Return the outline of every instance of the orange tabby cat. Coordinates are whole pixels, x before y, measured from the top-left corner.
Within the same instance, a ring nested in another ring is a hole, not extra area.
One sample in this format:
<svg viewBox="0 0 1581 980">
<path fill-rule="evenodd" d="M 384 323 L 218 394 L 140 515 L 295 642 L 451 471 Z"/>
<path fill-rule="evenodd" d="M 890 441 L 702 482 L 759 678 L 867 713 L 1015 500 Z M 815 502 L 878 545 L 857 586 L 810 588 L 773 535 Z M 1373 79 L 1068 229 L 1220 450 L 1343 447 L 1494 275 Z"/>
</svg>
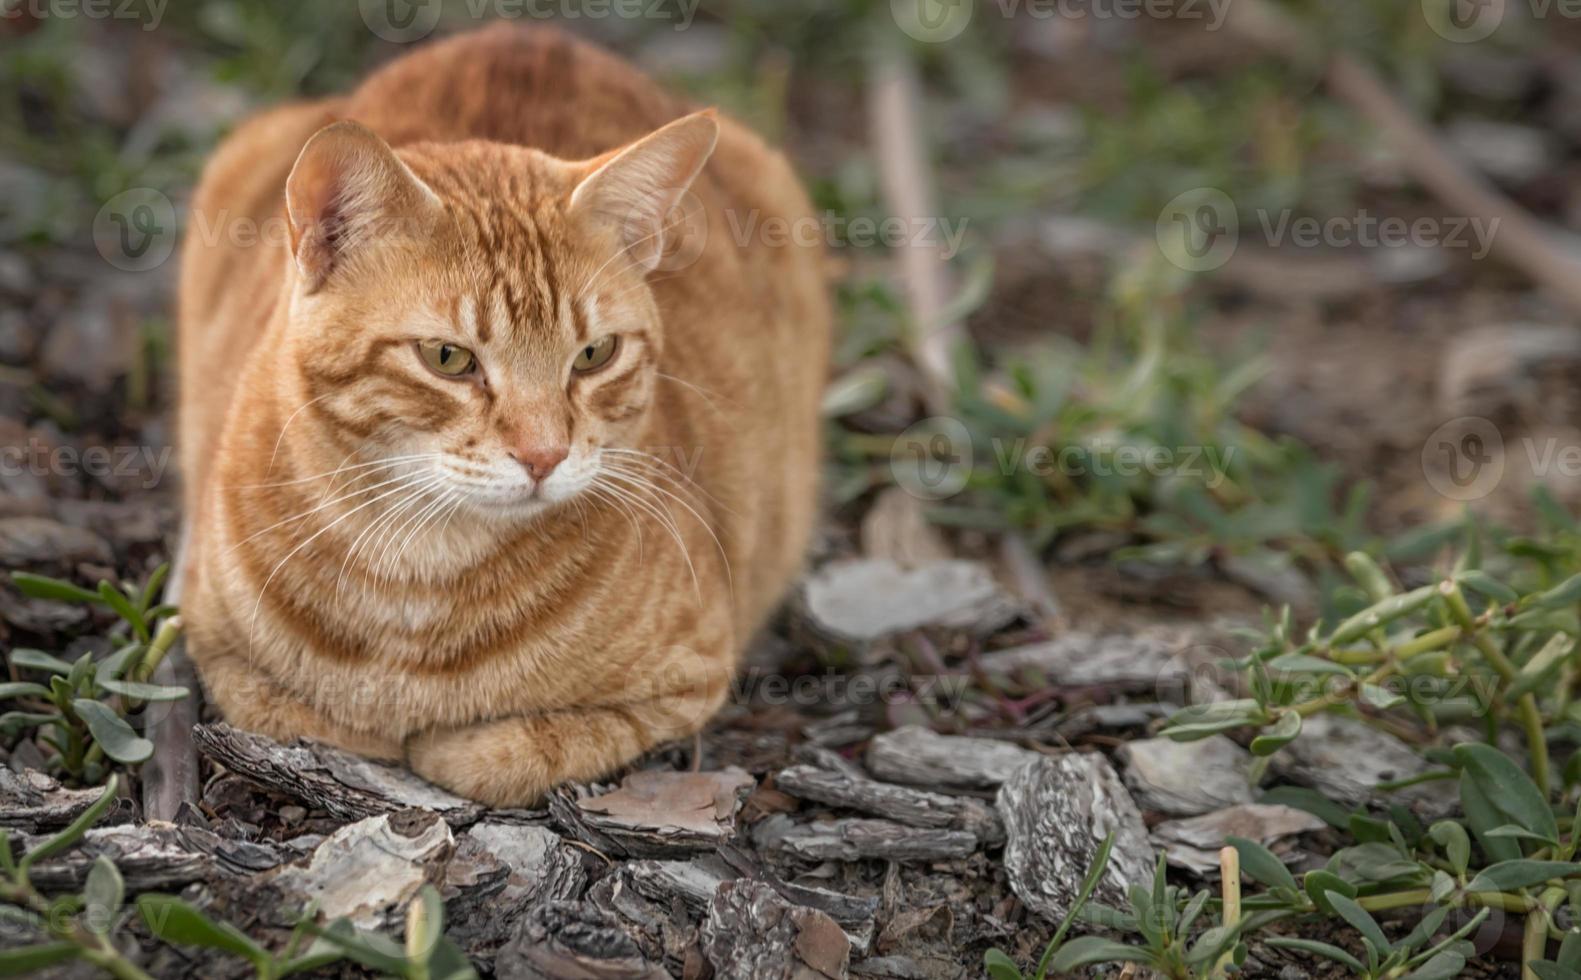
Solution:
<svg viewBox="0 0 1581 980">
<path fill-rule="evenodd" d="M 830 317 L 817 247 L 732 236 L 749 218 L 812 221 L 810 205 L 785 159 L 734 122 L 685 107 L 614 56 L 545 28 L 500 26 L 426 47 L 377 72 L 349 97 L 276 109 L 246 123 L 214 155 L 193 203 L 181 285 L 181 425 L 190 535 L 184 606 L 190 648 L 210 695 L 232 723 L 279 738 L 306 736 L 395 761 L 456 792 L 497 805 L 527 804 L 559 781 L 597 778 L 660 742 L 695 732 L 723 702 L 738 653 L 797 573 L 813 518 Z"/>
</svg>

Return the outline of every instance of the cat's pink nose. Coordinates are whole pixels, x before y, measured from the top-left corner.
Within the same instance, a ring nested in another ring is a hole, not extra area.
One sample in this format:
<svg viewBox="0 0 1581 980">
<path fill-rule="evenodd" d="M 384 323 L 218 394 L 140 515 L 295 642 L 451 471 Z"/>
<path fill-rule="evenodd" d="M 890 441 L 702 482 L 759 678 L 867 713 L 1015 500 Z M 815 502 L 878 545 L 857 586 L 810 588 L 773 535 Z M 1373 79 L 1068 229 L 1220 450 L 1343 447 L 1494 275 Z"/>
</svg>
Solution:
<svg viewBox="0 0 1581 980">
<path fill-rule="evenodd" d="M 565 446 L 555 446 L 549 447 L 534 446 L 512 449 L 509 454 L 526 468 L 533 480 L 541 482 L 548 477 L 557 466 L 567 458 L 570 449 Z"/>
</svg>

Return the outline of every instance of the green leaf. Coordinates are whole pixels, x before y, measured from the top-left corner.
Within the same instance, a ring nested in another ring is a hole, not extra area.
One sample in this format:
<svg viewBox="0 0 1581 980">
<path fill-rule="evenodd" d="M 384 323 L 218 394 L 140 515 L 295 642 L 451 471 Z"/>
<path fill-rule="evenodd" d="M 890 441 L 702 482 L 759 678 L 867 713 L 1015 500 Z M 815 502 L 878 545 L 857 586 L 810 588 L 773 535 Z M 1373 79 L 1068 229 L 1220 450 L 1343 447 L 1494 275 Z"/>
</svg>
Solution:
<svg viewBox="0 0 1581 980">
<path fill-rule="evenodd" d="M 1523 665 L 1507 689 L 1504 697 L 1514 700 L 1527 693 L 1531 693 L 1546 685 L 1574 650 L 1574 639 L 1558 632 L 1550 638 L 1544 646 Z"/>
<path fill-rule="evenodd" d="M 1571 969 L 1550 961 L 1540 960 L 1526 964 L 1527 968 L 1531 970 L 1540 980 L 1581 980 L 1581 972 Z"/>
<path fill-rule="evenodd" d="M 179 700 L 188 697 L 190 692 L 186 688 L 116 680 L 104 680 L 98 682 L 100 687 L 111 693 L 138 700 L 163 702 Z"/>
<path fill-rule="evenodd" d="M 1362 700 L 1372 707 L 1379 710 L 1387 710 L 1405 702 L 1404 697 L 1376 684 L 1365 683 L 1360 686 L 1360 693 Z"/>
<path fill-rule="evenodd" d="M 1074 902 L 1065 918 L 1054 933 L 1040 958 L 1036 975 L 1037 980 L 1041 980 L 1047 975 L 1052 957 L 1063 944 L 1068 931 L 1081 915 L 1091 896 L 1106 872 L 1117 834 L 1111 831 L 1095 852 Z"/>
<path fill-rule="evenodd" d="M 1122 962 L 1153 963 L 1154 959 L 1150 951 L 1095 936 L 1084 936 L 1071 941 L 1054 958 L 1050 968 L 1059 973 L 1066 973 L 1088 966 L 1104 963 Z"/>
<path fill-rule="evenodd" d="M 1299 736 L 1302 729 L 1302 716 L 1294 711 L 1285 711 L 1270 729 L 1254 738 L 1250 744 L 1250 751 L 1256 756 L 1270 756 Z"/>
<path fill-rule="evenodd" d="M 124 882 L 118 869 L 108 857 L 100 855 L 95 860 L 89 871 L 83 893 L 85 917 L 90 929 L 101 935 L 108 935 L 124 900 Z"/>
<path fill-rule="evenodd" d="M 1334 874 L 1324 870 L 1314 870 L 1304 875 L 1303 888 L 1319 910 L 1329 915 L 1338 915 L 1337 911 L 1330 901 L 1331 896 L 1354 898 L 1358 892 L 1357 888 Z"/>
<path fill-rule="evenodd" d="M 1316 791 L 1305 787 L 1279 786 L 1265 791 L 1259 799 L 1260 803 L 1286 805 L 1313 814 L 1337 829 L 1347 829 L 1350 813 L 1344 808 Z"/>
<path fill-rule="evenodd" d="M 0 949 L 0 976 L 25 976 L 77 957 L 81 951 L 80 947 L 70 942 L 54 942 L 8 949 Z"/>
<path fill-rule="evenodd" d="M 109 757 L 124 764 L 136 764 L 147 760 L 152 755 L 154 746 L 150 741 L 140 736 L 110 707 L 100 702 L 78 697 L 72 703 L 73 711 L 83 720 L 95 740 Z"/>
<path fill-rule="evenodd" d="M 1418 611 L 1439 595 L 1437 584 L 1423 587 L 1382 600 L 1350 617 L 1339 625 L 1329 639 L 1331 645 L 1338 646 L 1354 642 L 1362 638 L 1370 631 Z"/>
<path fill-rule="evenodd" d="M 1573 927 L 1564 934 L 1556 960 L 1557 964 L 1568 969 L 1581 970 L 1581 930 Z"/>
<path fill-rule="evenodd" d="M 1500 838 L 1524 840 L 1528 840 L 1557 847 L 1559 842 L 1544 838 L 1525 829 L 1514 825 L 1503 825 L 1487 832 L 1486 836 L 1490 838 Z"/>
<path fill-rule="evenodd" d="M 35 862 L 51 857 L 73 846 L 104 814 L 115 803 L 119 777 L 112 774 L 106 782 L 101 796 L 66 827 L 41 844 L 24 854 L 18 865 L 18 873 L 24 876 Z"/>
<path fill-rule="evenodd" d="M 1478 892 L 1510 891 L 1581 874 L 1581 863 L 1519 859 L 1500 862 L 1485 869 L 1473 878 L 1467 887 L 1467 891 Z"/>
<path fill-rule="evenodd" d="M 1487 834 L 1498 827 L 1506 825 L 1508 821 L 1491 802 L 1469 772 L 1462 771 L 1459 786 L 1461 802 L 1469 827 L 1476 836 L 1484 852 L 1491 861 L 1518 860 L 1522 855 L 1522 850 L 1518 843 L 1508 839 L 1488 837 Z"/>
<path fill-rule="evenodd" d="M 1347 554 L 1344 559 L 1345 568 L 1367 593 L 1370 599 L 1375 602 L 1385 599 L 1394 594 L 1396 588 L 1385 573 L 1370 556 L 1363 552 L 1358 551 Z"/>
<path fill-rule="evenodd" d="M 434 980 L 478 980 L 478 974 L 463 952 L 451 940 L 441 937 L 428 961 L 429 976 Z"/>
<path fill-rule="evenodd" d="M 1242 872 L 1267 888 L 1288 888 L 1292 891 L 1300 892 L 1300 886 L 1285 864 L 1270 850 L 1258 842 L 1241 837 L 1232 836 L 1225 838 L 1225 844 L 1234 847 L 1238 853 Z"/>
<path fill-rule="evenodd" d="M 156 617 L 149 614 L 155 606 L 155 601 L 158 597 L 160 588 L 164 583 L 170 571 L 171 567 L 168 562 L 158 566 L 150 576 L 143 589 L 139 601 L 139 607 L 145 611 L 145 619 L 150 622 Z"/>
<path fill-rule="evenodd" d="M 1023 980 L 1022 973 L 1015 963 L 1004 953 L 997 948 L 991 948 L 984 954 L 984 967 L 991 980 Z"/>
<path fill-rule="evenodd" d="M 83 603 L 97 603 L 100 598 L 97 593 L 84 589 L 65 581 L 49 577 L 23 572 L 13 572 L 11 576 L 13 582 L 24 595 L 33 598 Z"/>
<path fill-rule="evenodd" d="M 1422 965 L 1404 976 L 1400 980 L 1454 980 L 1461 976 L 1467 961 L 1465 956 L 1454 950 L 1445 950 L 1435 955 Z"/>
<path fill-rule="evenodd" d="M 1465 829 L 1457 822 L 1450 820 L 1437 821 L 1429 828 L 1428 833 L 1431 838 L 1444 852 L 1447 859 L 1457 875 L 1464 875 L 1470 862 L 1470 839 Z"/>
<path fill-rule="evenodd" d="M 98 663 L 95 669 L 95 682 L 102 686 L 105 682 L 120 679 L 128 664 L 141 655 L 145 648 L 143 644 L 133 643 L 118 650 Z"/>
<path fill-rule="evenodd" d="M 1371 915 L 1351 898 L 1339 893 L 1331 893 L 1327 896 L 1331 906 L 1337 914 L 1382 952 L 1390 951 L 1393 947 L 1385 934 Z"/>
<path fill-rule="evenodd" d="M 341 949 L 347 957 L 370 969 L 397 976 L 406 976 L 408 964 L 401 947 L 387 938 L 376 933 L 367 933 L 357 929 L 347 920 L 339 919 L 323 927 L 310 924 L 307 928 L 316 935 Z"/>
<path fill-rule="evenodd" d="M 69 675 L 73 665 L 42 651 L 26 648 L 17 648 L 12 651 L 9 657 L 10 662 L 15 668 L 37 669 L 60 675 Z"/>
<path fill-rule="evenodd" d="M 5 699 L 27 697 L 36 697 L 48 699 L 51 693 L 49 689 L 40 684 L 25 682 L 0 683 L 0 699 Z"/>
<path fill-rule="evenodd" d="M 1336 675 L 1353 678 L 1354 672 L 1341 664 L 1323 658 L 1301 654 L 1286 654 L 1267 661 L 1266 665 L 1270 670 L 1284 674 L 1305 674 Z"/>
<path fill-rule="evenodd" d="M 1543 592 L 1528 596 L 1519 603 L 1523 609 L 1532 608 L 1552 609 L 1572 606 L 1581 600 L 1581 574 L 1578 574 Z"/>
<path fill-rule="evenodd" d="M 1518 601 L 1519 595 L 1514 589 L 1496 580 L 1482 570 L 1469 570 L 1455 576 L 1456 582 L 1484 596 L 1501 603 L 1512 603 Z"/>
<path fill-rule="evenodd" d="M 1549 840 L 1558 840 L 1559 832 L 1556 820 L 1544 796 L 1524 771 L 1498 749 L 1481 743 L 1460 743 L 1451 751 L 1457 763 L 1476 785 L 1490 805 L 1507 818 L 1499 823 L 1513 823 Z"/>
<path fill-rule="evenodd" d="M 226 922 L 216 922 L 195 907 L 176 896 L 154 893 L 145 893 L 137 898 L 136 905 L 144 921 L 154 936 L 167 943 L 218 949 L 244 957 L 260 967 L 271 959 L 270 954 L 239 929 Z"/>
<path fill-rule="evenodd" d="M 1177 741 L 1193 741 L 1236 728 L 1265 724 L 1268 719 L 1265 710 L 1253 699 L 1241 699 L 1190 706 L 1172 716 L 1162 734 Z"/>
<path fill-rule="evenodd" d="M 146 624 L 141 616 L 124 594 L 108 581 L 99 582 L 98 592 L 101 602 L 119 615 L 132 626 L 139 639 L 146 643 L 149 639 Z"/>
<path fill-rule="evenodd" d="M 1359 960 L 1341 948 L 1322 942 L 1290 937 L 1278 936 L 1265 939 L 1266 944 L 1277 948 L 1294 950 L 1318 956 L 1340 963 L 1358 974 L 1365 973 L 1365 967 Z"/>
</svg>

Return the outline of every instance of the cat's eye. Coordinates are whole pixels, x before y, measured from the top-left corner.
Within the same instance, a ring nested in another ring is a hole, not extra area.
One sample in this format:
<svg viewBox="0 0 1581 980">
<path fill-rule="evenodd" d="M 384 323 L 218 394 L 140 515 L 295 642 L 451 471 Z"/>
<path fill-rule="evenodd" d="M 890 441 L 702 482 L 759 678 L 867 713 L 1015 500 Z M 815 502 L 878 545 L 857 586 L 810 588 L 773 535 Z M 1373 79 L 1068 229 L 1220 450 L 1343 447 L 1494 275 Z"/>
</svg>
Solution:
<svg viewBox="0 0 1581 980">
<path fill-rule="evenodd" d="M 459 377 L 472 371 L 476 363 L 473 354 L 464 348 L 440 341 L 421 341 L 418 345 L 419 353 L 426 364 L 438 374 L 449 377 Z"/>
<path fill-rule="evenodd" d="M 573 371 L 584 374 L 596 370 L 609 362 L 617 348 L 617 336 L 610 335 L 593 342 L 582 349 L 573 362 Z"/>
</svg>

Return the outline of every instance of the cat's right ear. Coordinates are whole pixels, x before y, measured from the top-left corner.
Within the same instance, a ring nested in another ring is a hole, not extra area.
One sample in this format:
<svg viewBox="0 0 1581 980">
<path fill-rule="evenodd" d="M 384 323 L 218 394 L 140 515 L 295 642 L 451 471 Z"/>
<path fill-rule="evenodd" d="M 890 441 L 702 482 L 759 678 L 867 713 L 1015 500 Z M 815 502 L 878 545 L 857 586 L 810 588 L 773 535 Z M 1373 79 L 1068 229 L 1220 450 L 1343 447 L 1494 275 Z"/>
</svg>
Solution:
<svg viewBox="0 0 1581 980">
<path fill-rule="evenodd" d="M 286 202 L 293 254 L 308 294 L 320 289 L 335 272 L 363 252 L 402 237 L 428 233 L 440 206 L 437 197 L 396 155 L 387 143 L 367 128 L 350 120 L 328 125 L 306 142 L 286 183 Z"/>
</svg>

